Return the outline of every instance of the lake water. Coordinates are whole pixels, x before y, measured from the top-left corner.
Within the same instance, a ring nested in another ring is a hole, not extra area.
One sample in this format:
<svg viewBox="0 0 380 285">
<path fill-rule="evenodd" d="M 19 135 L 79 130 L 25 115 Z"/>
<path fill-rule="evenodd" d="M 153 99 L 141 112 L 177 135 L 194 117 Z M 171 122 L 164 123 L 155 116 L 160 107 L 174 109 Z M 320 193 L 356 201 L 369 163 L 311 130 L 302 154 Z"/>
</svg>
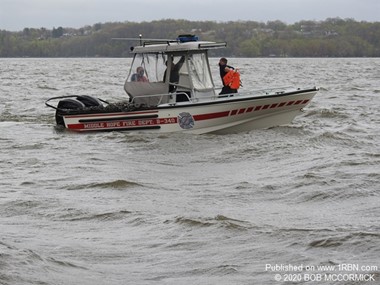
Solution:
<svg viewBox="0 0 380 285">
<path fill-rule="evenodd" d="M 0 285 L 53 284 L 307 284 L 380 284 L 380 272 L 380 59 L 253 59 L 231 58 L 228 63 L 242 70 L 243 90 L 282 86 L 320 87 L 320 91 L 303 113 L 291 125 L 231 135 L 141 134 L 120 132 L 79 134 L 55 129 L 54 110 L 44 106 L 44 101 L 50 97 L 77 94 L 93 95 L 109 101 L 124 100 L 123 83 L 130 65 L 130 59 L 0 59 L 0 230 Z M 340 280 L 337 273 L 367 276 L 367 282 Z M 211 61 L 216 83 L 220 85 L 217 67 L 218 58 Z"/>
</svg>

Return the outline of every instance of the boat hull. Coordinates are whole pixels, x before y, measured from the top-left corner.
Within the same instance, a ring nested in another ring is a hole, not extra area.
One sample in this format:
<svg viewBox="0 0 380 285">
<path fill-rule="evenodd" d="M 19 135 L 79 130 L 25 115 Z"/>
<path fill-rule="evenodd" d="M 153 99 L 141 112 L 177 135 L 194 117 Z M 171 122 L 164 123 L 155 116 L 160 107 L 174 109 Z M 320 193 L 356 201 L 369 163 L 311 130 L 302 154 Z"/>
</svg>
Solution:
<svg viewBox="0 0 380 285">
<path fill-rule="evenodd" d="M 79 114 L 62 115 L 65 128 L 78 132 L 94 131 L 141 131 L 169 133 L 174 132 L 186 132 L 198 134 L 211 133 L 224 134 L 249 131 L 254 129 L 267 128 L 291 123 L 294 119 L 311 100 L 315 95 L 318 89 L 312 89 L 296 90 L 261 96 L 239 96 L 194 102 L 188 102 L 173 104 L 166 104 L 150 109 L 139 110 L 128 112 Z"/>
</svg>

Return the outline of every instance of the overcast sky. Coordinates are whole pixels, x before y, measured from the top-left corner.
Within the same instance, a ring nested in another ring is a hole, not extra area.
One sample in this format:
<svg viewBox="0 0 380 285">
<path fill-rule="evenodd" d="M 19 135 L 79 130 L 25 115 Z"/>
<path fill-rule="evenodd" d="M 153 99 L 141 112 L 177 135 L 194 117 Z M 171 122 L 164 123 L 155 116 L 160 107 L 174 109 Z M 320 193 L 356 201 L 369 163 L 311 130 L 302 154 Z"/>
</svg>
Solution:
<svg viewBox="0 0 380 285">
<path fill-rule="evenodd" d="M 280 20 L 289 24 L 302 20 L 324 20 L 328 18 L 352 18 L 358 21 L 380 21 L 380 0 L 0 0 L 0 30 L 19 31 L 26 27 L 33 28 L 73 27 L 78 28 L 96 23 L 113 22 L 123 22 L 128 21 L 137 22 L 167 19 L 206 20 L 222 21 L 249 20 L 263 22 L 274 20 Z"/>
</svg>

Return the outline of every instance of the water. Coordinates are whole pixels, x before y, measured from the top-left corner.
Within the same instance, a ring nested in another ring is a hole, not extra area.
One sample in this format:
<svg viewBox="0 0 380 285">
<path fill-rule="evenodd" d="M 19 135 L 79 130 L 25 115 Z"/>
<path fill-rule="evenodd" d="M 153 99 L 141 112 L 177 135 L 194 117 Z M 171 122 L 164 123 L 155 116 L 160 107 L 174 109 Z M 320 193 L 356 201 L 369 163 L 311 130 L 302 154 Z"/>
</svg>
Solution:
<svg viewBox="0 0 380 285">
<path fill-rule="evenodd" d="M 50 97 L 73 94 L 88 94 L 112 101 L 124 98 L 123 83 L 131 61 L 116 59 L 0 59 L 0 155 L 0 228 L 0 285 L 27 284 L 307 284 L 305 274 L 364 273 L 373 275 L 377 283 L 380 279 L 380 213 L 379 172 L 380 152 L 380 59 L 230 59 L 230 64 L 241 68 L 244 89 L 292 85 L 321 87 L 320 91 L 305 112 L 290 125 L 238 134 L 219 136 L 215 135 L 102 133 L 80 134 L 57 130 L 54 126 L 54 110 L 44 107 L 44 101 Z M 277 270 L 275 265 L 297 265 L 301 270 Z M 300 274 L 302 280 L 285 281 L 288 273 Z M 344 281 L 329 279 L 321 284 L 352 284 Z M 213 71 L 217 75 L 217 59 L 211 59 Z M 326 270 L 317 266 L 336 266 Z M 360 267 L 342 267 L 345 263 Z"/>
</svg>

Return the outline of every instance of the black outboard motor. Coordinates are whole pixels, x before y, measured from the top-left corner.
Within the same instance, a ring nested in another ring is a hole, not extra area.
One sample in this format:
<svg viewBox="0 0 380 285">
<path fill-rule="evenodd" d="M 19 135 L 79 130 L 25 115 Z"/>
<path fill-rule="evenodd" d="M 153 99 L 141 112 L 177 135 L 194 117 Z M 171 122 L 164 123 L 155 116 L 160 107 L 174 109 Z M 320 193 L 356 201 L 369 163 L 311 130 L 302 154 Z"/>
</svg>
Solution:
<svg viewBox="0 0 380 285">
<path fill-rule="evenodd" d="M 57 125 L 61 125 L 64 126 L 64 124 L 63 115 L 68 114 L 70 111 L 75 110 L 80 110 L 85 108 L 85 105 L 81 102 L 75 99 L 71 98 L 65 98 L 67 99 L 60 100 L 58 103 L 55 116 L 56 121 Z"/>
<path fill-rule="evenodd" d="M 61 125 L 64 126 L 63 114 L 64 115 L 66 115 L 70 113 L 80 113 L 75 111 L 85 110 L 100 109 L 104 108 L 103 107 L 103 106 L 99 99 L 86 95 L 79 95 L 81 96 L 76 96 L 76 98 L 66 98 L 62 100 L 59 101 L 57 106 L 56 108 L 56 112 L 55 116 L 57 125 Z"/>
<path fill-rule="evenodd" d="M 87 107 L 98 107 L 102 108 L 103 106 L 100 100 L 97 98 L 87 95 L 79 95 L 81 96 L 77 96 L 76 99 L 81 102 Z"/>
</svg>

